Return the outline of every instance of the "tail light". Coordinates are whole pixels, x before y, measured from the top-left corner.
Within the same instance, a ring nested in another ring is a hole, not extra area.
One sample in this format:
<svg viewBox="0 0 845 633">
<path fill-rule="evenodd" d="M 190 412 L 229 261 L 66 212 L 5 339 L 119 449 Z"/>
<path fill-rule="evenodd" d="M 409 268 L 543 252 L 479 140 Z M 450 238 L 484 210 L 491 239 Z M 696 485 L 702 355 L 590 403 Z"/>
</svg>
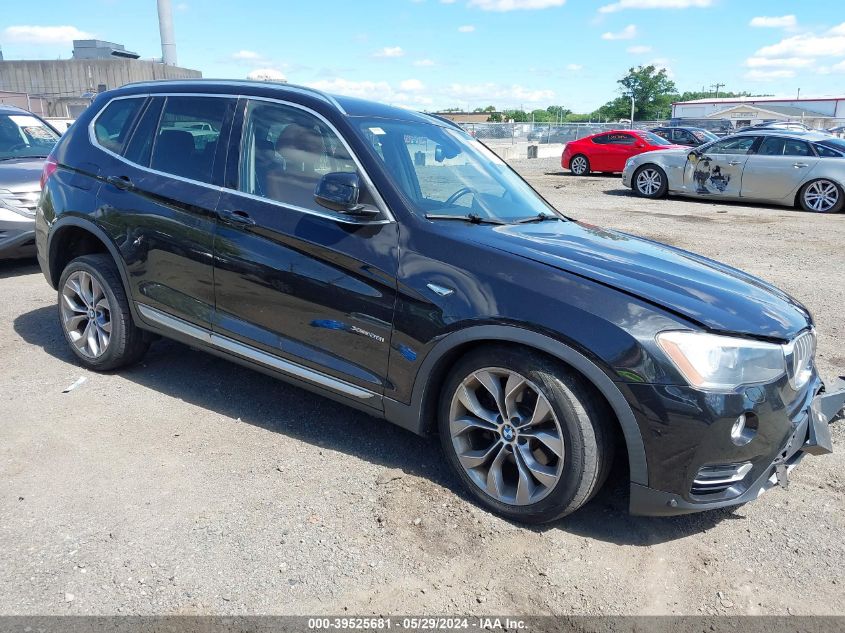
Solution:
<svg viewBox="0 0 845 633">
<path fill-rule="evenodd" d="M 47 181 L 52 174 L 57 170 L 58 164 L 54 156 L 50 154 L 45 161 L 42 171 L 40 179 L 40 188 L 43 190 Z"/>
</svg>

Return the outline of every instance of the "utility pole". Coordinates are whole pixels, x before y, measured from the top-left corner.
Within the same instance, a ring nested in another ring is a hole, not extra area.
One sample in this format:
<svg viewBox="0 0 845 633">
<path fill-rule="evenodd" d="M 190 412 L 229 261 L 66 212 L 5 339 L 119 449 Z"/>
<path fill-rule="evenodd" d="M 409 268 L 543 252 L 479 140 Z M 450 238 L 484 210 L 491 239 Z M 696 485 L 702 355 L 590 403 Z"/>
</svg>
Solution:
<svg viewBox="0 0 845 633">
<path fill-rule="evenodd" d="M 630 95 L 631 101 L 631 114 L 630 121 L 631 129 L 633 129 L 634 123 L 635 104 L 635 100 L 633 90 Z"/>
<path fill-rule="evenodd" d="M 797 90 L 797 95 L 796 100 L 800 100 L 800 94 L 801 90 L 799 87 Z"/>
<path fill-rule="evenodd" d="M 723 83 L 716 83 L 710 86 L 715 89 L 715 98 L 718 98 L 720 88 L 725 86 L 725 84 Z"/>
</svg>

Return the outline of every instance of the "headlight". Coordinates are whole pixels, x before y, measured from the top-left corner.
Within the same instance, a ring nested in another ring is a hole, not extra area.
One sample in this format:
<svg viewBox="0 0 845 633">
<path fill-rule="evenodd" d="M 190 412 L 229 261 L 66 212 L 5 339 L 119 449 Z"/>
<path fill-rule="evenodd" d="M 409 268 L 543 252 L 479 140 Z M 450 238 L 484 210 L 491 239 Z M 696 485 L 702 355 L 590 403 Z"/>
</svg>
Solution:
<svg viewBox="0 0 845 633">
<path fill-rule="evenodd" d="M 670 331 L 657 334 L 657 343 L 693 387 L 715 391 L 732 391 L 740 386 L 773 381 L 786 373 L 786 364 L 783 346 L 775 344 L 698 332 L 682 331 Z"/>
</svg>

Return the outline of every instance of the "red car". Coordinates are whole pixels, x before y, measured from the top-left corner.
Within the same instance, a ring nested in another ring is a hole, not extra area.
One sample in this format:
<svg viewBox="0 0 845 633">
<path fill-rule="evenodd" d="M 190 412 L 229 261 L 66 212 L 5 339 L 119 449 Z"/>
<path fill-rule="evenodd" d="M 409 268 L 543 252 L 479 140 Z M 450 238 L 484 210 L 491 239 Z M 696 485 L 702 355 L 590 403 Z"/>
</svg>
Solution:
<svg viewBox="0 0 845 633">
<path fill-rule="evenodd" d="M 562 155 L 561 164 L 564 169 L 569 169 L 575 175 L 588 175 L 591 171 L 600 172 L 622 172 L 628 158 L 647 151 L 680 147 L 650 132 L 637 130 L 613 130 L 589 136 L 567 143 Z"/>
</svg>

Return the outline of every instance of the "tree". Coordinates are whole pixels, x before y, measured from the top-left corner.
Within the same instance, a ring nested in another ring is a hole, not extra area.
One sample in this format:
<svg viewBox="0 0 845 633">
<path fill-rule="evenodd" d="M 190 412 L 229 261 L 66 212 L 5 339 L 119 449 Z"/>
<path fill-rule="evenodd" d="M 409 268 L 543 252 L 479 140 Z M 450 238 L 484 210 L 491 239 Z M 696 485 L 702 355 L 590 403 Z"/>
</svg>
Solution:
<svg viewBox="0 0 845 633">
<path fill-rule="evenodd" d="M 624 96 L 630 101 L 630 95 L 633 94 L 635 106 L 635 119 L 646 120 L 656 119 L 659 111 L 668 112 L 671 106 L 672 98 L 677 92 L 675 84 L 669 77 L 665 67 L 658 70 L 656 66 L 652 64 L 635 68 L 630 68 L 628 74 L 617 82 L 621 87 Z"/>
</svg>

